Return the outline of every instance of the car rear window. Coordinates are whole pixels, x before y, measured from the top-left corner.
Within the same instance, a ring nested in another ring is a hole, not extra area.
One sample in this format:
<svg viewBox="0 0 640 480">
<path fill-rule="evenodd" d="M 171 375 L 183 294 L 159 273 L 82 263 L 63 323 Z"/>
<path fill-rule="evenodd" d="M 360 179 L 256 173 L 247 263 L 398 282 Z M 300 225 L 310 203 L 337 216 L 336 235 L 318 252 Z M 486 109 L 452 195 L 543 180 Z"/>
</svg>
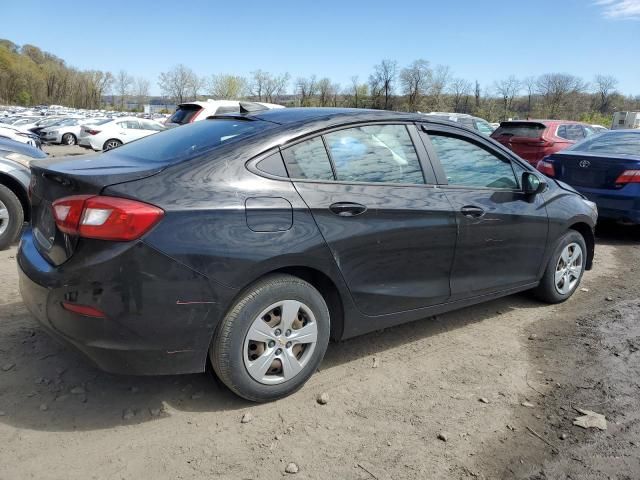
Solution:
<svg viewBox="0 0 640 480">
<path fill-rule="evenodd" d="M 532 123 L 517 123 L 509 124 L 503 123 L 493 132 L 492 137 L 508 136 L 532 138 L 538 138 L 542 136 L 542 134 L 546 128 L 546 126 L 542 124 Z"/>
<path fill-rule="evenodd" d="M 272 123 L 258 120 L 244 120 L 232 118 L 228 119 L 211 119 L 171 129 L 148 136 L 102 154 L 109 155 L 128 156 L 141 161 L 169 165 L 193 158 L 199 154 L 209 151 L 225 143 L 249 136 L 274 126 Z"/>
<path fill-rule="evenodd" d="M 602 134 L 598 136 L 589 138 L 570 147 L 565 150 L 570 151 L 622 155 L 640 156 L 640 133 L 624 132 L 611 132 Z"/>
<path fill-rule="evenodd" d="M 169 123 L 173 123 L 182 125 L 190 122 L 203 107 L 196 105 L 180 105 L 177 109 L 168 120 Z"/>
</svg>

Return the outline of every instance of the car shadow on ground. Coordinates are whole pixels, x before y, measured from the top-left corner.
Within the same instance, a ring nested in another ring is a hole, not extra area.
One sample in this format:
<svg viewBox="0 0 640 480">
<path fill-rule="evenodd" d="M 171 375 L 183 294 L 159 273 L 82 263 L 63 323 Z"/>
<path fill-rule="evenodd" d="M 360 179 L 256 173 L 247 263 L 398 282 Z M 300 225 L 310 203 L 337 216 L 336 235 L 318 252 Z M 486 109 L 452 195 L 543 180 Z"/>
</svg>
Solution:
<svg viewBox="0 0 640 480">
<path fill-rule="evenodd" d="M 3 338 L 0 343 L 0 422 L 16 427 L 46 431 L 96 430 L 122 425 L 149 422 L 177 412 L 211 412 L 243 410 L 255 405 L 235 396 L 210 373 L 178 376 L 143 377 L 113 375 L 100 371 L 79 353 L 58 343 L 39 327 L 20 301 L 0 306 L 0 318 L 3 322 Z M 526 308 L 539 308 L 541 304 L 525 292 L 459 310 L 454 312 L 409 323 L 330 345 L 320 370 L 327 370 L 399 347 L 406 343 L 431 337 L 515 310 Z M 609 245 L 637 243 L 637 232 L 624 227 L 606 226 L 598 234 L 598 241 Z"/>
</svg>

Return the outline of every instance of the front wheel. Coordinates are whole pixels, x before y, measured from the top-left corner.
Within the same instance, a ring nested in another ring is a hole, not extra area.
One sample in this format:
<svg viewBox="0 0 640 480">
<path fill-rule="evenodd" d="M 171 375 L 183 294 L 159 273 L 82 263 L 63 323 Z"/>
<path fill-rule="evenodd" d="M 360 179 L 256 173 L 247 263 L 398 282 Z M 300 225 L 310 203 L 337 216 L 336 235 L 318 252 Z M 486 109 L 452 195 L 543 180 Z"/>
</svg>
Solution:
<svg viewBox="0 0 640 480">
<path fill-rule="evenodd" d="M 540 299 L 549 303 L 560 303 L 570 298 L 580 284 L 586 265 L 587 248 L 583 236 L 577 231 L 570 230 L 561 237 L 548 263 L 544 274 L 538 287 L 534 290 L 534 294 Z"/>
<path fill-rule="evenodd" d="M 217 375 L 233 392 L 246 399 L 257 402 L 266 402 L 287 396 L 301 388 L 317 368 L 322 360 L 329 341 L 330 325 L 329 311 L 321 294 L 307 282 L 291 275 L 272 275 L 261 280 L 245 290 L 217 328 L 209 353 L 212 365 Z"/>
</svg>

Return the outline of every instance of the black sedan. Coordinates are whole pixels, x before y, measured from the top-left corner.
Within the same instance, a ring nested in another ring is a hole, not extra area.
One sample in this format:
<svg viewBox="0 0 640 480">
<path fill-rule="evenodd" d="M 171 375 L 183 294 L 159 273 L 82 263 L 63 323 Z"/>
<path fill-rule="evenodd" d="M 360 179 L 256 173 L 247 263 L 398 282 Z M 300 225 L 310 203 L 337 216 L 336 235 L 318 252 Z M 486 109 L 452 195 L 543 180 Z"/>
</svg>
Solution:
<svg viewBox="0 0 640 480">
<path fill-rule="evenodd" d="M 109 152 L 76 159 L 51 159 L 32 167 L 32 227 L 23 234 L 18 257 L 21 293 L 29 309 L 53 334 L 75 345 L 105 370 L 130 374 L 166 374 L 202 372 L 209 360 L 220 379 L 235 393 L 253 401 L 268 401 L 288 395 L 302 386 L 321 362 L 330 338 L 339 340 L 529 289 L 547 303 L 568 300 L 593 262 L 596 207 L 565 184 L 549 180 L 495 141 L 457 124 L 412 114 L 346 109 L 280 109 L 218 116 L 142 139 Z"/>
</svg>

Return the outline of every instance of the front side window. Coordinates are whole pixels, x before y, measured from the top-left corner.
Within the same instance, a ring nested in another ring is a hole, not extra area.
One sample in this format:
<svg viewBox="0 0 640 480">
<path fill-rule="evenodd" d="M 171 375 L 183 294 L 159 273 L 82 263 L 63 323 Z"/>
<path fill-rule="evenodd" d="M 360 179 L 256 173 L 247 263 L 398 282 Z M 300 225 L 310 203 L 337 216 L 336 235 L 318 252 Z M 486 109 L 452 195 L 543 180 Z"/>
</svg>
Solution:
<svg viewBox="0 0 640 480">
<path fill-rule="evenodd" d="M 518 185 L 510 162 L 497 156 L 475 144 L 461 138 L 431 133 L 429 136 L 441 164 L 447 177 L 448 184 L 456 186 L 517 189 Z"/>
<path fill-rule="evenodd" d="M 333 173 L 329 159 L 321 137 L 315 137 L 292 146 L 283 151 L 283 156 L 289 177 L 299 179 L 322 180 L 334 180 Z"/>
<path fill-rule="evenodd" d="M 325 135 L 325 141 L 335 168 L 337 180 L 342 181 L 425 184 L 424 178 L 416 152 L 407 129 L 404 125 L 368 125 L 333 132 Z"/>
</svg>

